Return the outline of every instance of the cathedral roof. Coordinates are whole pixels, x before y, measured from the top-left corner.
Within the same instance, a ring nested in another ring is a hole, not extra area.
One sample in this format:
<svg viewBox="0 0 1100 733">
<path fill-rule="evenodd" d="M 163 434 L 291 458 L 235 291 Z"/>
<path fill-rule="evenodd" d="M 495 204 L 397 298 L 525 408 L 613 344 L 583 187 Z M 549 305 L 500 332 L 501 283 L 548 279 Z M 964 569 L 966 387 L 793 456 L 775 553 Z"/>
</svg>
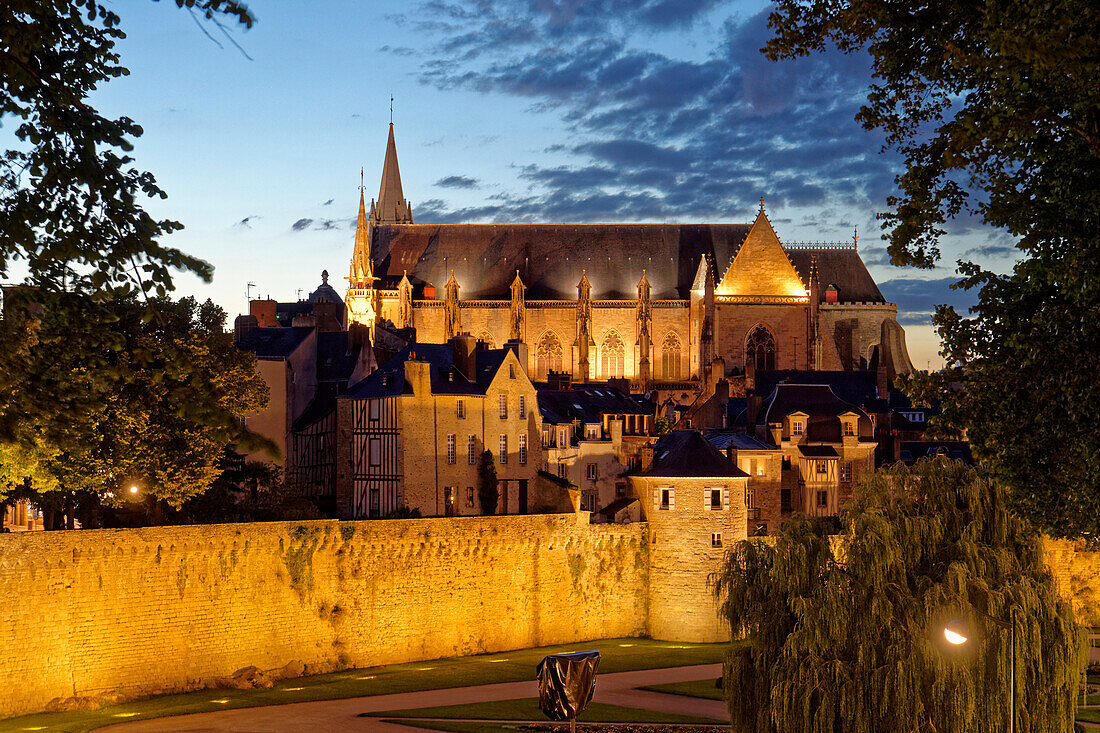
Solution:
<svg viewBox="0 0 1100 733">
<path fill-rule="evenodd" d="M 380 225 L 373 229 L 372 249 L 382 287 L 394 288 L 406 269 L 415 285 L 430 283 L 440 288 L 454 268 L 464 299 L 508 298 L 517 269 L 527 287 L 526 299 L 576 299 L 578 270 L 586 270 L 594 299 L 634 298 L 644 269 L 651 284 L 653 299 L 687 299 L 700 259 L 705 255 L 725 268 L 740 247 L 751 226 L 740 224 L 446 224 L 442 225 Z"/>
<path fill-rule="evenodd" d="M 816 258 L 820 289 L 819 300 L 824 301 L 826 288 L 832 284 L 838 289 L 838 302 L 861 302 L 886 303 L 884 298 L 855 247 L 818 247 L 786 247 L 788 257 L 803 280 L 809 288 L 811 260 Z"/>
<path fill-rule="evenodd" d="M 701 258 L 707 256 L 716 283 L 727 272 L 753 225 L 749 224 L 384 224 L 373 227 L 372 250 L 380 287 L 394 289 L 406 270 L 413 285 L 431 284 L 441 289 L 453 268 L 464 299 L 508 299 L 517 269 L 526 287 L 525 297 L 530 300 L 575 300 L 578 270 L 586 270 L 594 299 L 635 299 L 643 270 L 652 286 L 652 299 L 688 299 Z M 825 247 L 783 247 L 792 266 L 808 290 L 812 254 L 816 256 L 822 295 L 829 284 L 837 286 L 840 302 L 886 302 L 855 248 Z"/>
</svg>

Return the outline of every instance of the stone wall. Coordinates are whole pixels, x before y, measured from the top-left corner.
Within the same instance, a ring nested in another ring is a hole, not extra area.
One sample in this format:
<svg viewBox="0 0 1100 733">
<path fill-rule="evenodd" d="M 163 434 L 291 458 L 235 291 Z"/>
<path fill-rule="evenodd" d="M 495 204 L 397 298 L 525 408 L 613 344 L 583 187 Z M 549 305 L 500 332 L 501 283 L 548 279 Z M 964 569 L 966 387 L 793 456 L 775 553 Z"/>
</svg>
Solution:
<svg viewBox="0 0 1100 733">
<path fill-rule="evenodd" d="M 1100 626 L 1100 552 L 1085 550 L 1083 543 L 1046 539 L 1044 543 L 1044 553 L 1054 579 L 1055 587 L 1060 594 L 1072 603 L 1079 624 L 1095 627 Z"/>
<path fill-rule="evenodd" d="M 249 665 L 271 670 L 298 661 L 314 672 L 638 634 L 646 632 L 648 565 L 644 548 L 646 525 L 588 525 L 588 514 L 390 521 L 274 523 L 0 535 L 0 634 L 8 641 L 0 647 L 0 717 L 38 711 L 55 698 L 192 689 Z"/>
</svg>

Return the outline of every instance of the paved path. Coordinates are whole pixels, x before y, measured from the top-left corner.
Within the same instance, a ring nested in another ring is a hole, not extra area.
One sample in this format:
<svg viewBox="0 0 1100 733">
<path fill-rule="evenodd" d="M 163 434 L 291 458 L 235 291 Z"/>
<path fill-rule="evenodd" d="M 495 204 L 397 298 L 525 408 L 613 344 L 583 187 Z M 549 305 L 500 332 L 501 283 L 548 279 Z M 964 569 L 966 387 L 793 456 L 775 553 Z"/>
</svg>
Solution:
<svg viewBox="0 0 1100 733">
<path fill-rule="evenodd" d="M 334 700 L 237 709 L 118 724 L 100 730 L 121 733 L 135 733 L 171 731 L 177 733 L 259 733 L 290 731 L 368 731 L 407 733 L 417 729 L 384 723 L 380 720 L 357 717 L 362 713 L 537 697 L 537 686 L 534 680 L 528 681 Z M 728 721 L 728 711 L 724 702 L 642 691 L 634 688 L 648 685 L 716 678 L 721 674 L 721 663 L 599 675 L 593 701 L 641 709 L 712 718 L 723 722 Z"/>
</svg>

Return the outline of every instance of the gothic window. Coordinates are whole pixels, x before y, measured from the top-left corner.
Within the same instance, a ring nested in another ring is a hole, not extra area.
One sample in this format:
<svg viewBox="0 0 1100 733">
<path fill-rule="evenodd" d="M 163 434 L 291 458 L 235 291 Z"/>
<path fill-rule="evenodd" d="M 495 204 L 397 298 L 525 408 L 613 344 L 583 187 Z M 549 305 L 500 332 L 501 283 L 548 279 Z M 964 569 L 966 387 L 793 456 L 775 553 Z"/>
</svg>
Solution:
<svg viewBox="0 0 1100 733">
<path fill-rule="evenodd" d="M 536 348 L 536 362 L 537 376 L 544 380 L 550 371 L 563 372 L 563 352 L 561 343 L 554 333 L 548 331 L 539 341 Z"/>
<path fill-rule="evenodd" d="M 487 331 L 482 331 L 477 338 L 477 341 L 483 343 L 490 349 L 495 349 L 496 347 L 492 337 Z"/>
<path fill-rule="evenodd" d="M 624 365 L 625 347 L 622 340 L 616 332 L 610 331 L 605 338 L 601 350 L 601 374 L 604 379 L 617 378 L 623 377 L 624 371 Z"/>
<path fill-rule="evenodd" d="M 776 347 L 774 338 L 767 328 L 762 325 L 757 325 L 749 334 L 746 341 L 746 364 L 752 363 L 757 371 L 772 371 L 776 369 Z"/>
<path fill-rule="evenodd" d="M 676 334 L 670 332 L 665 338 L 662 346 L 661 359 L 663 378 L 671 380 L 678 380 L 683 378 L 682 373 L 682 352 L 681 343 Z"/>
</svg>

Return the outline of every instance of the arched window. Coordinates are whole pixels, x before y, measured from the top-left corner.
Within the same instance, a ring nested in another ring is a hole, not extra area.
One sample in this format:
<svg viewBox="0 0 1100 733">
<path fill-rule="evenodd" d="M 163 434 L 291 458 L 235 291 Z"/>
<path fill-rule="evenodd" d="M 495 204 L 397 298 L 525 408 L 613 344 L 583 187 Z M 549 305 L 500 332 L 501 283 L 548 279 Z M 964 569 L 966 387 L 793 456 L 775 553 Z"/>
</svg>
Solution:
<svg viewBox="0 0 1100 733">
<path fill-rule="evenodd" d="M 625 349 L 623 341 L 615 331 L 611 331 L 606 336 L 600 351 L 601 363 L 601 375 L 603 379 L 620 378 L 624 376 L 624 363 Z"/>
<path fill-rule="evenodd" d="M 536 362 L 537 376 L 541 379 L 545 379 L 550 371 L 563 372 L 563 349 L 560 341 L 553 332 L 548 332 L 541 337 L 536 347 Z"/>
<path fill-rule="evenodd" d="M 683 378 L 682 367 L 682 349 L 680 340 L 675 333 L 670 332 L 665 338 L 662 347 L 661 356 L 662 374 L 665 379 L 672 380 L 678 380 Z"/>
<path fill-rule="evenodd" d="M 495 349 L 496 347 L 493 340 L 491 335 L 486 331 L 482 331 L 477 338 L 477 341 L 485 344 L 487 348 L 491 349 Z"/>
<path fill-rule="evenodd" d="M 776 347 L 774 338 L 768 329 L 762 325 L 757 325 L 750 332 L 746 340 L 746 364 L 752 363 L 757 371 L 771 371 L 776 369 Z"/>
</svg>

